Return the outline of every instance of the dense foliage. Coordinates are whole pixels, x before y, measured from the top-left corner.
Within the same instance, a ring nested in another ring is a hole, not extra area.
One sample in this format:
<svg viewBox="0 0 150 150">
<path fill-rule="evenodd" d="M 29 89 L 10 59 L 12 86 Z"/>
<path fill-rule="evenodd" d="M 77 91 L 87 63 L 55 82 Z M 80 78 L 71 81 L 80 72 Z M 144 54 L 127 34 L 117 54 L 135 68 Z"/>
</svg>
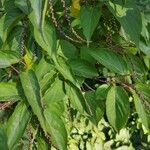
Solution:
<svg viewBox="0 0 150 150">
<path fill-rule="evenodd" d="M 41 150 L 56 149 L 62 150 L 71 149 L 75 150 L 82 149 L 92 150 L 107 149 L 135 149 L 150 149 L 150 73 L 150 0 L 1 0 L 0 3 L 0 126 L 0 150 L 35 149 Z"/>
</svg>

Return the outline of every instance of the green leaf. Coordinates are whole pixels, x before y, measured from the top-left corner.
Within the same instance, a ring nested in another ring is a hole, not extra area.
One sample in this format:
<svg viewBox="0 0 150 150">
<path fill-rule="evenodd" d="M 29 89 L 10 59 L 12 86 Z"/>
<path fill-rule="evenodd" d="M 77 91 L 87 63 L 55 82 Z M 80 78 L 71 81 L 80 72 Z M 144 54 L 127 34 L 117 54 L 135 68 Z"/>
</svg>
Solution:
<svg viewBox="0 0 150 150">
<path fill-rule="evenodd" d="M 55 80 L 56 76 L 57 78 L 57 73 L 53 70 L 49 71 L 51 72 L 45 74 L 45 75 L 42 79 L 41 81 L 40 79 L 40 85 L 42 93 L 43 96 L 45 92 L 50 88 L 52 84 Z"/>
<path fill-rule="evenodd" d="M 108 91 L 110 90 L 110 86 L 106 84 L 103 84 L 101 85 L 97 88 L 95 93 L 96 95 L 96 99 L 103 100 L 105 100 L 107 97 Z"/>
<path fill-rule="evenodd" d="M 43 95 L 43 100 L 48 102 L 51 103 L 51 102 L 63 100 L 63 99 L 65 95 L 63 89 L 63 82 L 57 78 L 56 77 L 55 81 L 47 91 L 46 90 L 44 97 Z"/>
<path fill-rule="evenodd" d="M 69 81 L 79 88 L 80 87 L 76 80 L 76 79 L 72 72 L 70 67 L 69 66 L 63 58 L 59 57 L 58 59 L 54 59 L 55 67 L 62 75 L 65 79 Z"/>
<path fill-rule="evenodd" d="M 25 96 L 31 107 L 34 113 L 37 117 L 45 133 L 50 135 L 52 139 L 52 143 L 57 147 L 65 150 L 65 145 L 66 147 L 64 139 L 66 140 L 65 133 L 65 129 L 61 120 L 55 113 L 55 111 L 53 112 L 51 112 L 51 110 L 43 108 L 43 104 L 41 100 L 42 99 L 40 93 L 41 93 L 39 84 L 37 78 L 35 74 L 32 70 L 30 70 L 26 72 L 23 72 L 20 76 L 21 81 Z M 63 141 L 60 141 L 61 140 Z"/>
<path fill-rule="evenodd" d="M 7 135 L 8 139 L 8 145 L 9 149 L 13 149 L 15 146 L 20 140 L 24 133 L 31 116 L 29 111 L 28 108 L 24 102 L 20 102 L 16 107 L 13 113 L 9 119 L 7 123 L 6 130 Z"/>
<path fill-rule="evenodd" d="M 18 22 L 20 19 L 24 17 L 24 13 L 23 15 L 20 10 L 14 5 L 14 1 L 5 0 L 5 4 L 4 5 L 5 11 L 6 11 L 8 12 L 4 15 L 3 16 L 0 20 L 0 36 L 3 42 L 5 42 L 10 32 L 13 28 Z"/>
<path fill-rule="evenodd" d="M 138 92 L 142 95 L 144 99 L 148 101 L 150 105 L 150 89 L 149 85 L 148 85 L 141 83 L 137 83 L 139 84 L 135 84 L 137 85 L 135 86 Z"/>
<path fill-rule="evenodd" d="M 27 0 L 15 0 L 15 2 L 14 2 L 17 7 L 23 12 L 26 14 L 27 14 L 29 13 L 29 9 Z"/>
<path fill-rule="evenodd" d="M 148 56 L 149 55 L 150 57 L 150 42 L 148 43 L 143 42 L 145 41 L 140 41 L 139 46 L 140 50 Z"/>
<path fill-rule="evenodd" d="M 0 149 L 3 150 L 8 150 L 7 140 L 7 136 L 6 135 L 2 129 L 0 129 Z"/>
<path fill-rule="evenodd" d="M 75 46 L 69 42 L 64 40 L 60 40 L 60 44 L 62 55 L 67 59 L 76 59 L 78 56 L 78 52 Z"/>
<path fill-rule="evenodd" d="M 47 101 L 45 102 L 50 103 L 62 101 L 65 96 L 63 89 L 63 82 L 57 78 L 56 78 L 54 82 L 51 86 L 45 93 L 43 97 L 43 102 Z"/>
<path fill-rule="evenodd" d="M 80 52 L 80 58 L 87 61 L 92 64 L 95 64 L 96 63 L 95 59 L 87 52 L 91 49 L 90 48 L 86 46 L 82 46 L 84 47 L 81 47 Z"/>
<path fill-rule="evenodd" d="M 49 73 L 47 72 L 52 72 L 50 71 L 54 69 L 54 66 L 45 60 L 43 56 L 37 65 L 36 64 L 34 68 L 35 72 L 36 75 L 39 81 L 40 81 L 44 78 L 45 74 Z"/>
<path fill-rule="evenodd" d="M 79 59 L 76 59 L 68 61 L 69 65 L 71 66 L 72 70 L 75 75 L 80 76 L 87 78 L 92 78 L 98 76 L 97 70 L 96 69 L 94 65 L 92 65 L 87 61 Z"/>
<path fill-rule="evenodd" d="M 11 50 L 16 52 L 20 52 L 20 41 L 21 41 L 20 37 L 22 34 L 24 29 L 23 28 L 21 25 L 17 25 L 17 27 L 16 25 L 10 33 L 5 43 L 4 45 L 3 43 L 3 48 L 1 49 L 6 50 Z"/>
<path fill-rule="evenodd" d="M 52 112 L 54 112 L 60 115 L 58 116 L 61 116 L 64 111 L 65 107 L 64 109 L 64 100 L 65 96 L 63 82 L 57 78 L 56 78 L 54 82 L 50 85 L 49 89 L 45 92 L 43 98 L 42 97 L 44 106 Z"/>
<path fill-rule="evenodd" d="M 37 145 L 36 143 L 37 149 L 38 150 L 48 150 L 52 147 L 51 146 L 47 141 L 46 138 L 42 137 L 41 137 L 38 135 L 36 139 L 37 141 Z"/>
<path fill-rule="evenodd" d="M 12 100 L 10 101 L 15 100 L 16 101 L 22 99 L 20 97 L 15 83 L 1 82 L 0 85 L 0 101 L 9 101 Z"/>
<path fill-rule="evenodd" d="M 45 109 L 44 111 L 44 115 L 46 119 L 47 124 L 46 125 L 47 130 L 50 134 L 50 136 L 52 139 L 54 146 L 61 150 L 67 150 L 67 134 L 66 129 L 64 123 L 60 117 L 59 114 L 49 111 L 49 109 Z"/>
<path fill-rule="evenodd" d="M 44 26 L 42 30 L 40 32 L 34 25 L 34 37 L 37 43 L 41 46 L 43 50 L 47 51 L 48 55 L 49 53 L 50 58 L 51 56 L 56 54 L 56 32 L 54 27 L 47 21 L 46 21 Z M 32 18 L 29 19 L 32 20 Z"/>
<path fill-rule="evenodd" d="M 104 107 L 105 109 L 104 104 L 102 101 L 97 100 L 94 92 L 90 91 L 85 93 L 85 98 L 87 102 L 87 104 L 90 108 L 90 112 L 91 111 L 88 116 L 88 117 L 94 124 L 98 125 L 98 123 L 102 118 L 104 114 Z"/>
<path fill-rule="evenodd" d="M 41 30 L 41 26 L 42 16 L 42 1 L 40 0 L 29 0 L 31 4 L 31 10 L 30 17 L 33 19 L 29 20 L 33 23 L 34 27 L 35 27 L 39 30 Z"/>
<path fill-rule="evenodd" d="M 10 66 L 19 62 L 20 59 L 19 58 L 18 53 L 17 53 L 13 51 L 0 51 L 0 68 L 5 68 Z"/>
<path fill-rule="evenodd" d="M 136 6 L 135 1 L 126 1 L 126 2 L 122 7 L 122 1 L 120 0 L 116 0 L 112 2 L 110 0 L 108 5 L 110 10 L 120 23 L 124 30 L 127 35 L 137 46 L 138 48 L 139 44 L 140 36 L 142 28 L 142 21 L 140 12 Z"/>
<path fill-rule="evenodd" d="M 133 92 L 134 102 L 136 109 L 137 112 L 139 116 L 139 118 L 141 118 L 143 126 L 144 125 L 148 132 L 150 132 L 150 115 L 146 113 L 146 112 L 141 99 L 139 97 L 135 92 Z"/>
<path fill-rule="evenodd" d="M 41 99 L 41 95 L 40 92 L 41 94 L 39 83 L 36 76 L 34 71 L 30 70 L 26 72 L 22 72 L 20 76 L 22 87 L 27 100 L 31 107 L 34 113 L 38 118 L 40 122 L 42 127 L 44 127 L 44 122 L 43 107 Z"/>
<path fill-rule="evenodd" d="M 55 28 L 53 27 L 52 26 L 49 22 L 49 21 L 46 20 L 42 26 L 42 1 L 38 0 L 30 0 L 31 6 L 32 6 L 32 10 L 29 16 L 29 18 L 32 24 L 34 29 L 33 28 L 34 32 L 34 37 L 36 41 L 43 49 L 43 50 L 47 51 L 50 56 L 51 56 L 56 53 L 56 41 Z"/>
<path fill-rule="evenodd" d="M 101 16 L 101 14 L 100 7 L 94 6 L 83 6 L 80 11 L 80 17 L 81 25 L 83 29 L 83 32 L 88 42 L 90 41 L 93 33 L 95 29 L 98 24 L 99 20 Z"/>
<path fill-rule="evenodd" d="M 132 62 L 129 62 L 133 70 L 136 75 L 141 75 L 142 76 L 143 74 L 143 77 L 146 73 L 146 68 L 144 64 L 140 58 L 136 56 L 132 55 L 130 55 L 130 61 Z"/>
<path fill-rule="evenodd" d="M 70 100 L 73 107 L 74 108 L 76 109 L 82 114 L 87 110 L 86 101 L 82 94 L 80 90 L 74 86 L 68 83 L 69 84 L 65 84 L 66 93 L 69 99 Z"/>
<path fill-rule="evenodd" d="M 128 96 L 125 90 L 121 87 L 117 86 L 113 86 L 109 91 L 107 96 L 106 103 L 106 112 L 108 119 L 110 123 L 115 129 L 117 131 L 118 131 L 125 126 L 126 122 L 127 122 L 130 111 L 130 107 L 129 100 Z"/>
<path fill-rule="evenodd" d="M 114 53 L 116 52 L 112 52 L 112 51 L 107 49 L 101 48 L 102 49 L 98 49 L 90 50 L 89 53 L 92 57 L 107 68 L 116 73 L 123 75 L 128 74 L 128 68 L 127 64 L 121 55 Z"/>
</svg>

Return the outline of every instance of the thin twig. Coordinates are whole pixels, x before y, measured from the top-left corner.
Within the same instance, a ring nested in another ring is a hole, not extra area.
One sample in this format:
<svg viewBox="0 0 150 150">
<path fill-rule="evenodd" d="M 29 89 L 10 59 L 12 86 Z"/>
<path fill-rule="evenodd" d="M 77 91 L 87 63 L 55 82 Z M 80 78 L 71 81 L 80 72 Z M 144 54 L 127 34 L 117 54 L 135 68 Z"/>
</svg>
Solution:
<svg viewBox="0 0 150 150">
<path fill-rule="evenodd" d="M 13 105 L 16 101 L 8 101 L 10 102 L 6 102 L 0 103 L 0 110 L 6 110 L 4 109 L 8 108 Z"/>
<path fill-rule="evenodd" d="M 10 66 L 18 75 L 19 73 L 19 72 L 15 67 L 11 66 Z"/>
</svg>

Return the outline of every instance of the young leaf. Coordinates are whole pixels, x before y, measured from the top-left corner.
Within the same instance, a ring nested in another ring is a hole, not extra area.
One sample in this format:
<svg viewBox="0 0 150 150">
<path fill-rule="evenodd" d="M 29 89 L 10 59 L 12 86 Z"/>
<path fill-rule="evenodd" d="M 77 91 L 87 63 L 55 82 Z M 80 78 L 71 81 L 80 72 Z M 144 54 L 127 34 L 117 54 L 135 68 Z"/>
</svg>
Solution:
<svg viewBox="0 0 150 150">
<path fill-rule="evenodd" d="M 8 148 L 7 141 L 7 137 L 5 133 L 1 128 L 0 131 L 0 149 L 3 150 L 10 150 Z"/>
<path fill-rule="evenodd" d="M 24 102 L 20 102 L 16 107 L 13 113 L 9 119 L 7 123 L 6 130 L 7 135 L 8 139 L 8 145 L 9 149 L 13 149 L 16 143 L 17 145 L 20 139 L 23 135 L 31 116 L 29 111 L 28 108 Z"/>
<path fill-rule="evenodd" d="M 128 74 L 128 69 L 126 61 L 125 61 L 121 55 L 117 54 L 116 53 L 111 51 L 111 50 L 100 48 L 102 49 L 89 50 L 89 54 L 96 60 L 103 65 L 112 71 L 119 74 L 123 75 Z"/>
<path fill-rule="evenodd" d="M 76 18 L 80 17 L 79 16 L 80 8 L 81 7 L 80 4 L 80 0 L 72 0 L 72 4 L 70 10 L 72 16 Z"/>
<path fill-rule="evenodd" d="M 126 123 L 130 112 L 130 109 L 129 98 L 125 90 L 121 87 L 117 86 L 113 86 L 109 91 L 107 96 L 106 103 L 106 112 L 108 119 L 110 123 L 115 129 L 117 131 L 118 131 L 125 126 Z"/>
<path fill-rule="evenodd" d="M 136 45 L 139 46 L 140 34 L 141 34 L 142 26 L 142 21 L 140 12 L 137 7 L 134 1 L 126 1 L 126 2 L 123 7 L 122 4 L 121 0 L 117 0 L 112 2 L 110 1 L 109 0 L 109 5 L 108 5 L 110 10 L 113 14 L 118 20 L 123 28 L 125 32 Z"/>
<path fill-rule="evenodd" d="M 12 100 L 10 101 L 15 100 L 16 101 L 22 99 L 20 97 L 15 83 L 11 83 L 1 82 L 0 85 L 0 101 L 7 101 Z"/>
<path fill-rule="evenodd" d="M 96 70 L 95 66 L 92 65 L 88 62 L 84 60 L 79 59 L 76 59 L 68 61 L 69 65 L 71 66 L 72 70 L 75 75 L 80 76 L 87 78 L 92 78 L 98 76 L 97 70 Z"/>
<path fill-rule="evenodd" d="M 80 17 L 81 25 L 83 29 L 83 32 L 88 42 L 91 40 L 91 37 L 95 29 L 98 24 L 101 14 L 100 7 L 94 6 L 90 7 L 92 6 L 83 6 L 80 11 Z"/>
<path fill-rule="evenodd" d="M 13 51 L 8 51 L 4 50 L 6 51 L 0 51 L 0 68 L 5 68 L 10 66 L 19 62 L 20 58 L 19 60 L 19 56 L 18 53 L 17 53 Z"/>
</svg>

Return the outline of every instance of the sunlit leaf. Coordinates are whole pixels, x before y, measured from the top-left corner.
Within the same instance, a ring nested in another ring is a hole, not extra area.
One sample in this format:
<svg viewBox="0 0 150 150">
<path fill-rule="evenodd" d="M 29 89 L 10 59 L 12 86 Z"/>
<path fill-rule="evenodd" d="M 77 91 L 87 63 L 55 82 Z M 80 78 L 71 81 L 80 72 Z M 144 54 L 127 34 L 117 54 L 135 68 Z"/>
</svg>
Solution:
<svg viewBox="0 0 150 150">
<path fill-rule="evenodd" d="M 117 86 L 113 86 L 108 92 L 107 98 L 106 101 L 106 112 L 108 119 L 110 123 L 115 129 L 117 131 L 118 131 L 122 128 L 124 127 L 127 122 L 128 117 L 130 112 L 130 108 L 129 99 L 127 94 L 125 90 L 121 87 Z"/>
</svg>

